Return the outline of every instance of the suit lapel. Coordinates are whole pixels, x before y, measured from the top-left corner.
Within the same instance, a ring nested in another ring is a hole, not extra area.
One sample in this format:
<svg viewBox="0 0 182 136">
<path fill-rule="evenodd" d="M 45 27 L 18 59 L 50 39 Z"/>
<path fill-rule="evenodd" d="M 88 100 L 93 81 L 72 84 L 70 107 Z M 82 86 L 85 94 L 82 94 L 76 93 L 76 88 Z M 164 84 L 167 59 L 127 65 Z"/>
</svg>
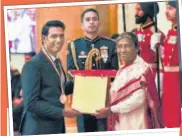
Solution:
<svg viewBox="0 0 182 136">
<path fill-rule="evenodd" d="M 64 88 L 66 81 L 66 76 L 64 70 L 62 66 L 62 64 L 59 58 L 60 66 L 61 70 L 64 77 L 65 82 L 63 83 L 61 80 L 61 72 L 60 74 L 56 67 L 54 63 L 45 52 L 46 51 L 41 50 L 41 52 L 43 55 L 45 59 L 51 66 L 54 70 L 59 78 L 60 84 L 60 88 L 62 91 L 60 92 L 64 93 Z M 62 85 L 63 88 L 61 88 Z"/>
<path fill-rule="evenodd" d="M 43 51 L 41 51 L 45 58 L 50 64 L 59 77 L 60 79 L 60 74 L 56 67 L 54 63 L 50 58 L 45 52 L 46 51 L 41 50 Z"/>
</svg>

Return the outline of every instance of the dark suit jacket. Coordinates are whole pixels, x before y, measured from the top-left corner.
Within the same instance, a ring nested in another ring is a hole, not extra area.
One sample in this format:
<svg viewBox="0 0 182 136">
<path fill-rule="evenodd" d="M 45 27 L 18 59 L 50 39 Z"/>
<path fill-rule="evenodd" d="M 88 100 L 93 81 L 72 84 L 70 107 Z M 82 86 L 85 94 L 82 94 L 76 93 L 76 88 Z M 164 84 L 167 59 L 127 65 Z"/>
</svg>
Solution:
<svg viewBox="0 0 182 136">
<path fill-rule="evenodd" d="M 24 105 L 24 109 L 21 122 L 20 131 L 22 135 L 51 134 L 61 133 L 65 133 L 65 127 L 63 113 L 64 105 L 60 103 L 59 96 L 60 98 L 61 93 L 60 86 L 61 88 L 60 82 L 60 78 L 53 67 L 49 60 L 48 60 L 42 50 L 37 55 L 33 57 L 30 61 L 25 64 L 22 71 L 22 85 Z"/>
</svg>

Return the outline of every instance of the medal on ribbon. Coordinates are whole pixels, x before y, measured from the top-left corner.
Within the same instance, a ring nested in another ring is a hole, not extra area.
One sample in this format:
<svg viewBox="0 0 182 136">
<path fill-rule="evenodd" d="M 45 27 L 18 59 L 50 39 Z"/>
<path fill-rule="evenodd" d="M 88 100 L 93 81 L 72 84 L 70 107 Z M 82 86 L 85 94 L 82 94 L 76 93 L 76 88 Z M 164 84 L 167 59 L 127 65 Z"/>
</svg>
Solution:
<svg viewBox="0 0 182 136">
<path fill-rule="evenodd" d="M 58 75 L 60 79 L 61 89 L 61 94 L 59 99 L 62 104 L 65 104 L 67 100 L 63 87 L 64 83 L 63 82 L 64 79 L 62 79 L 66 77 L 63 77 L 63 71 L 61 67 L 61 63 L 59 59 L 60 64 L 59 62 L 60 72 L 58 69 L 56 65 L 51 58 L 47 52 L 45 48 L 43 48 L 43 52 L 49 61 L 52 65 Z"/>
<path fill-rule="evenodd" d="M 99 48 L 101 49 L 100 50 L 101 58 L 102 58 L 104 63 L 106 63 L 108 58 L 108 47 L 104 46 L 103 46 Z"/>
</svg>

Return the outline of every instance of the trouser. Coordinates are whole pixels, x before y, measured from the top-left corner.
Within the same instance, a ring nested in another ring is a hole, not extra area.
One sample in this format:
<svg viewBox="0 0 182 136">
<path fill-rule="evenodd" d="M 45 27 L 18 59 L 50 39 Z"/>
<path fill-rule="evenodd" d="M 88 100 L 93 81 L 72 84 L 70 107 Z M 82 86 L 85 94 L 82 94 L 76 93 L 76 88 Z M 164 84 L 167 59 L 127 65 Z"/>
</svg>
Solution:
<svg viewBox="0 0 182 136">
<path fill-rule="evenodd" d="M 77 117 L 77 124 L 78 132 L 93 132 L 102 131 L 106 131 L 106 120 L 105 118 L 101 119 L 97 119 L 93 116 L 88 114 L 83 114 L 78 116 Z"/>
<path fill-rule="evenodd" d="M 164 88 L 162 99 L 162 110 L 163 120 L 164 126 L 169 128 L 180 127 L 181 119 L 181 111 L 180 94 L 180 77 L 179 72 L 164 72 L 164 73 L 163 90 Z"/>
<path fill-rule="evenodd" d="M 16 107 L 13 107 L 13 125 L 15 126 L 13 126 L 15 131 L 18 131 L 19 129 L 19 127 L 20 123 L 23 110 L 23 104 L 20 105 Z"/>
</svg>

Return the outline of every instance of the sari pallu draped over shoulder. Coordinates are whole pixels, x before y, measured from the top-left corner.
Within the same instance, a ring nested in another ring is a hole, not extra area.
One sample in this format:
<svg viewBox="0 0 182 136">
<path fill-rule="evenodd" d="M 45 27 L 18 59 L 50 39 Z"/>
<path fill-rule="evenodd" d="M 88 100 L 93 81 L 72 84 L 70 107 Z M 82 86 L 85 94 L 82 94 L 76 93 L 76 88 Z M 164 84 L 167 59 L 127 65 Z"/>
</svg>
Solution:
<svg viewBox="0 0 182 136">
<path fill-rule="evenodd" d="M 110 107 L 116 105 L 126 99 L 135 92 L 139 90 L 140 89 L 144 89 L 145 91 L 145 95 L 147 104 L 146 104 L 148 108 L 147 117 L 149 125 L 149 128 L 162 128 L 163 126 L 161 120 L 161 110 L 156 87 L 155 82 L 151 68 L 147 65 L 147 63 L 143 61 L 143 59 L 138 56 L 137 56 L 136 60 L 130 65 L 120 68 L 112 85 L 111 90 Z M 119 114 L 121 113 L 112 113 L 108 118 L 107 123 L 108 131 L 114 131 L 115 129 L 116 122 L 119 122 Z M 116 90 L 117 91 L 112 91 L 112 89 Z"/>
</svg>

